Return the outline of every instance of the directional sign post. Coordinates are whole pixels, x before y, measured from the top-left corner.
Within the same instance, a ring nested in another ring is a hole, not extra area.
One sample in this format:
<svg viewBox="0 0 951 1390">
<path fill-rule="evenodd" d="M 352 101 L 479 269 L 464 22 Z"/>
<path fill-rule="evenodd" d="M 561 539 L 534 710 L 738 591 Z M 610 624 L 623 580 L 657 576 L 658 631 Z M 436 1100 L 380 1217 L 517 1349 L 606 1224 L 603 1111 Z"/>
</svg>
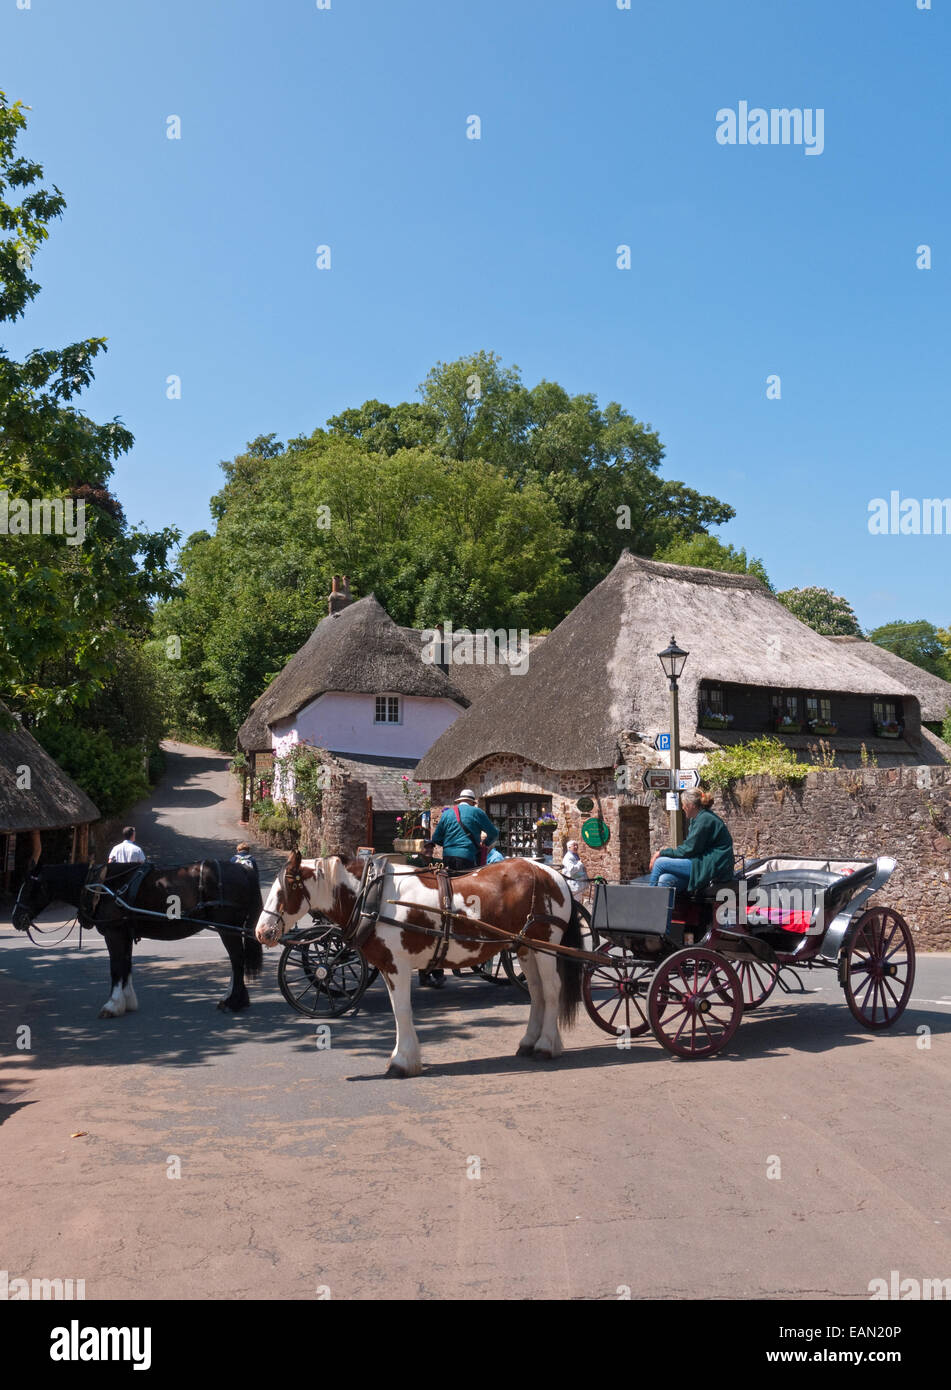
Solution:
<svg viewBox="0 0 951 1390">
<path fill-rule="evenodd" d="M 690 769 L 686 770 L 678 770 L 676 775 L 677 783 L 676 781 L 677 790 L 681 791 L 691 788 L 699 787 L 700 783 L 700 777 L 697 769 Z"/>
<path fill-rule="evenodd" d="M 667 769 L 657 768 L 659 769 L 647 769 L 643 775 L 643 784 L 646 789 L 652 791 L 670 791 L 672 787 L 672 773 Z"/>
</svg>

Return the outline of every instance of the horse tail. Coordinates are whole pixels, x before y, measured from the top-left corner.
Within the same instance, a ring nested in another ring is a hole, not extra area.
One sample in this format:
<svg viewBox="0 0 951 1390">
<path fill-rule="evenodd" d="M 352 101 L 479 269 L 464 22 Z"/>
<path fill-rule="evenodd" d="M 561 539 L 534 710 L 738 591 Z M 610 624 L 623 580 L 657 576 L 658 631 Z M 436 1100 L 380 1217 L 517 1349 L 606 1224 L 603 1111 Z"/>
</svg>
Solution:
<svg viewBox="0 0 951 1390">
<path fill-rule="evenodd" d="M 557 963 L 562 985 L 559 1021 L 567 1028 L 573 1025 L 582 997 L 582 987 L 586 962 L 580 959 L 558 956 Z M 569 894 L 571 911 L 568 924 L 563 934 L 561 944 L 577 949 L 581 948 L 583 940 L 582 914 L 578 903 L 573 894 Z"/>
<path fill-rule="evenodd" d="M 247 979 L 254 980 L 261 976 L 263 965 L 263 947 L 253 933 L 263 909 L 263 900 L 257 875 L 248 871 L 244 871 L 252 881 L 249 893 L 249 909 L 243 923 L 243 955 L 244 973 Z"/>
</svg>

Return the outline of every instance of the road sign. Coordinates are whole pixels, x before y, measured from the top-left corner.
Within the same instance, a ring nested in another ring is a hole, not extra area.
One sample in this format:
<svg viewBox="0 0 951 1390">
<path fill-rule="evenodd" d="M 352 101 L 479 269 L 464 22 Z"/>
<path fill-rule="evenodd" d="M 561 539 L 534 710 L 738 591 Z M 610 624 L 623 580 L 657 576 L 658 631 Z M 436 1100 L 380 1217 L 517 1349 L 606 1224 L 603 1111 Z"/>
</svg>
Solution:
<svg viewBox="0 0 951 1390">
<path fill-rule="evenodd" d="M 689 788 L 695 788 L 699 786 L 700 782 L 700 777 L 698 771 L 694 769 L 687 770 L 678 770 L 676 775 L 677 779 L 676 784 L 678 790 L 682 791 Z"/>
<path fill-rule="evenodd" d="M 669 733 L 660 733 L 655 736 L 654 743 L 654 748 L 658 751 L 669 751 L 671 744 L 671 737 Z"/>
<path fill-rule="evenodd" d="M 680 808 L 680 800 L 679 793 L 667 791 L 666 796 L 666 811 L 678 811 Z"/>
<path fill-rule="evenodd" d="M 656 791 L 670 791 L 672 787 L 672 773 L 667 769 L 647 769 L 643 775 L 643 785 L 647 790 Z"/>
</svg>

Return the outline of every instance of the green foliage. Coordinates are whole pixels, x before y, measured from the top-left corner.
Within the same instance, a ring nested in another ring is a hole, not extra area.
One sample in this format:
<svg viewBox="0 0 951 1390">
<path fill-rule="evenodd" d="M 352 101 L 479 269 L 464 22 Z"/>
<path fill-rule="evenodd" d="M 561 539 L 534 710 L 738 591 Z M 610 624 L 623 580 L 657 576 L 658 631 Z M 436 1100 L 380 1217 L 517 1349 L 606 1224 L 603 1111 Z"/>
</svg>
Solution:
<svg viewBox="0 0 951 1390">
<path fill-rule="evenodd" d="M 896 620 L 876 628 L 868 634 L 868 640 L 900 657 L 945 680 L 951 679 L 951 660 L 941 639 L 941 634 L 933 623 L 921 619 L 917 620 Z"/>
<path fill-rule="evenodd" d="M 324 612 L 332 574 L 345 573 L 355 598 L 373 592 L 397 623 L 427 628 L 448 617 L 456 626 L 550 630 L 607 573 L 625 546 L 643 555 L 733 517 L 731 507 L 657 476 L 664 452 L 656 434 L 613 402 L 601 410 L 593 395 L 572 396 L 550 381 L 530 389 L 492 353 L 484 353 L 434 367 L 421 387 L 422 402 L 391 405 L 373 400 L 331 418 L 326 429 L 281 445 L 272 434 L 260 436 L 224 468 L 225 486 L 210 503 L 217 531 L 191 535 L 178 560 L 186 578 L 182 592 L 159 606 L 154 624 L 157 639 L 178 638 L 182 656 L 168 662 L 162 677 L 174 727 L 227 748 L 256 697 L 311 633 Z M 617 526 L 620 507 L 630 509 L 630 529 Z"/>
<path fill-rule="evenodd" d="M 941 728 L 941 738 L 946 743 L 951 744 L 951 708 L 950 706 L 945 715 Z"/>
<path fill-rule="evenodd" d="M 117 747 L 107 733 L 101 730 L 86 729 L 65 722 L 54 713 L 39 720 L 31 732 L 50 755 L 94 802 L 104 817 L 121 813 L 148 792 L 148 782 L 144 771 L 142 750 L 131 747 Z"/>
<path fill-rule="evenodd" d="M 299 742 L 294 744 L 282 755 L 274 757 L 275 774 L 281 788 L 292 790 L 296 810 L 306 809 L 315 812 L 320 810 L 324 791 L 329 784 L 329 755 L 326 751 Z"/>
<path fill-rule="evenodd" d="M 116 459 L 130 448 L 133 436 L 116 420 L 99 426 L 78 411 L 71 401 L 93 381 L 93 361 L 105 348 L 104 338 L 90 338 L 61 349 L 35 350 L 21 363 L 0 349 L 0 492 L 8 493 L 10 501 L 41 499 L 86 510 L 82 543 L 69 545 L 66 534 L 12 533 L 4 537 L 0 557 L 0 611 L 4 616 L 0 653 L 0 696 L 25 713 L 86 703 L 102 690 L 113 672 L 123 631 L 146 631 L 150 621 L 149 597 L 171 594 L 176 579 L 165 558 L 178 536 L 172 529 L 152 534 L 129 529 L 119 504 L 106 488 Z M 19 319 L 40 290 L 31 273 L 34 257 L 48 237 L 48 223 L 61 215 L 66 204 L 58 189 L 42 188 L 43 167 L 16 154 L 16 142 L 26 123 L 24 106 L 0 93 L 0 322 Z"/>
<path fill-rule="evenodd" d="M 674 564 L 699 567 L 727 573 L 750 574 L 758 578 L 772 591 L 772 586 L 761 560 L 747 557 L 745 549 L 736 550 L 732 545 L 726 545 L 713 536 L 706 534 L 700 534 L 685 538 L 678 538 L 660 549 L 652 558 Z"/>
<path fill-rule="evenodd" d="M 796 618 L 822 635 L 833 636 L 862 636 L 861 629 L 855 614 L 847 599 L 821 587 L 812 586 L 804 588 L 795 588 L 780 592 L 776 596 Z"/>
<path fill-rule="evenodd" d="M 767 774 L 787 783 L 802 781 L 813 769 L 810 764 L 799 762 L 791 748 L 778 739 L 762 736 L 749 742 L 719 749 L 711 755 L 701 770 L 702 781 L 705 786 L 722 789 L 739 779 L 756 774 Z"/>
</svg>

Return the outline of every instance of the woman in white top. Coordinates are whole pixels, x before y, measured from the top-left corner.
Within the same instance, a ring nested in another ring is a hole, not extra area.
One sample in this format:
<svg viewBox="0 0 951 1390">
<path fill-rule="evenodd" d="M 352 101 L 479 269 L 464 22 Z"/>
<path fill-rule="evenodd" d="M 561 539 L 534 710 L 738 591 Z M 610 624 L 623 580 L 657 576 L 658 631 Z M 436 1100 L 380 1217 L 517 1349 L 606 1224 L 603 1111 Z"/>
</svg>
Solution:
<svg viewBox="0 0 951 1390">
<path fill-rule="evenodd" d="M 567 845 L 567 849 L 562 861 L 562 872 L 569 882 L 569 887 L 574 897 L 580 897 L 584 890 L 584 886 L 588 881 L 588 876 L 585 867 L 578 854 L 579 844 L 577 840 L 570 840 Z"/>
</svg>

